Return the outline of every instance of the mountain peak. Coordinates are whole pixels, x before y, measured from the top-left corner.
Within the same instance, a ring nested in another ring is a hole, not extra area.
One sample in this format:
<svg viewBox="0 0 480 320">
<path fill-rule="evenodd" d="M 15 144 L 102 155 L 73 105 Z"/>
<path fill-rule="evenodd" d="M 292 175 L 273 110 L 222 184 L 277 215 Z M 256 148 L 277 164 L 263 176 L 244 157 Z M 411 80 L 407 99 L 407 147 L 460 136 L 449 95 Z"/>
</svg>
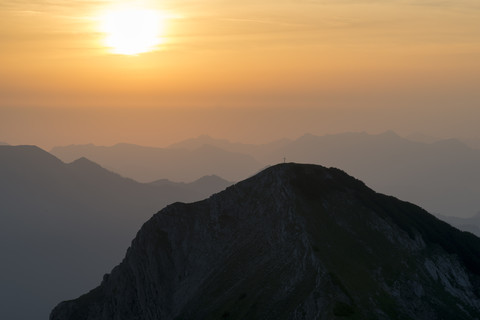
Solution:
<svg viewBox="0 0 480 320">
<path fill-rule="evenodd" d="M 73 161 L 72 164 L 95 164 L 95 163 L 87 158 L 82 156 L 82 157 L 79 158 Z"/>
<path fill-rule="evenodd" d="M 198 179 L 191 183 L 208 182 L 212 181 L 219 182 L 217 181 L 228 182 L 222 178 L 218 176 L 213 174 L 214 175 L 207 175 L 202 177 Z"/>
<path fill-rule="evenodd" d="M 98 164 L 93 161 L 92 161 L 85 157 L 81 157 L 68 164 L 71 166 L 76 168 L 91 169 L 99 169 L 106 170 Z"/>
<path fill-rule="evenodd" d="M 52 312 L 51 319 L 87 320 L 124 318 L 129 319 L 298 319 L 299 314 L 305 319 L 332 319 L 349 316 L 356 319 L 397 319 L 401 318 L 434 319 L 475 319 L 480 311 L 480 293 L 477 289 L 480 282 L 480 239 L 452 228 L 416 206 L 375 192 L 356 179 L 338 169 L 312 165 L 286 163 L 273 166 L 246 180 L 242 181 L 203 201 L 190 204 L 177 203 L 166 207 L 150 219 L 137 234 L 122 263 L 106 276 L 99 287 L 78 299 L 62 303 Z"/>
<path fill-rule="evenodd" d="M 327 168 L 319 165 L 291 163 L 281 163 L 269 167 L 261 171 L 262 172 L 244 181 L 255 180 L 255 183 L 261 183 L 257 180 L 266 180 L 284 187 L 288 185 L 293 186 L 300 191 L 308 193 L 314 193 L 327 187 L 333 190 L 352 188 L 366 188 L 364 183 L 350 176 L 340 169 L 334 168 Z"/>
</svg>

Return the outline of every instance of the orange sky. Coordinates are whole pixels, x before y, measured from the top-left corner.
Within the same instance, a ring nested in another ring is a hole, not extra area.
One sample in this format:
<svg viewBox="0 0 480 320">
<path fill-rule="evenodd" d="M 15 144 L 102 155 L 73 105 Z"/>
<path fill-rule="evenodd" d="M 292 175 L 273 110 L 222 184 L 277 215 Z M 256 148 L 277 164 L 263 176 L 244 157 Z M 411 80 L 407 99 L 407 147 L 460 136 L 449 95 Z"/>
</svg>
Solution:
<svg viewBox="0 0 480 320">
<path fill-rule="evenodd" d="M 57 123 L 78 112 L 96 119 L 97 127 L 112 127 L 109 133 L 94 128 L 91 135 L 66 128 L 62 135 L 74 143 L 101 141 L 126 140 L 121 135 L 122 120 L 108 124 L 102 115 L 105 111 L 122 114 L 123 110 L 133 109 L 139 118 L 150 119 L 153 111 L 156 120 L 170 119 L 167 127 L 174 127 L 173 119 L 190 116 L 195 108 L 203 108 L 201 119 L 213 119 L 209 126 L 192 123 L 177 134 L 150 129 L 150 134 L 170 135 L 163 140 L 173 142 L 177 137 L 207 133 L 251 140 L 233 120 L 226 127 L 219 123 L 229 120 L 229 109 L 247 108 L 245 119 L 267 110 L 284 120 L 262 123 L 250 130 L 257 135 L 282 137 L 282 131 L 277 126 L 294 126 L 287 134 L 316 131 L 320 133 L 345 130 L 381 130 L 390 128 L 405 132 L 421 131 L 438 136 L 460 135 L 480 137 L 475 125 L 470 124 L 472 117 L 480 118 L 480 3 L 476 0 L 437 0 L 373 1 L 351 0 L 273 1 L 189 0 L 169 1 L 11 1 L 0 0 L 0 139 L 22 144 L 42 137 L 44 145 L 56 143 L 44 132 L 62 126 Z M 162 43 L 152 51 L 134 56 L 114 54 L 105 45 L 101 16 L 119 4 L 155 10 L 163 16 Z M 128 138 L 138 143 L 148 143 L 146 136 L 139 133 L 146 124 L 139 120 Z M 297 124 L 287 124 L 293 107 L 297 110 Z M 327 114 L 332 120 L 318 119 L 316 128 L 310 120 Z M 26 126 L 29 121 L 36 121 L 38 125 Z M 228 111 L 214 112 L 216 107 Z"/>
</svg>

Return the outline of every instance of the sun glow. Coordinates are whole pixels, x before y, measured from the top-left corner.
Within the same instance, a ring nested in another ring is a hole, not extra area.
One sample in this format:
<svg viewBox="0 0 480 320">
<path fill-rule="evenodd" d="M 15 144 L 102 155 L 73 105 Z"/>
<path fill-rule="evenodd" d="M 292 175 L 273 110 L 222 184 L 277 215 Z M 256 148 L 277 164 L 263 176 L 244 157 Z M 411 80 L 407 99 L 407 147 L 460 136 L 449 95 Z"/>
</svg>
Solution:
<svg viewBox="0 0 480 320">
<path fill-rule="evenodd" d="M 158 11 L 140 8 L 124 8 L 107 12 L 101 19 L 101 31 L 106 34 L 104 41 L 105 45 L 110 48 L 113 53 L 128 55 L 135 55 L 155 50 L 162 41 L 162 37 L 164 29 L 164 19 Z"/>
</svg>

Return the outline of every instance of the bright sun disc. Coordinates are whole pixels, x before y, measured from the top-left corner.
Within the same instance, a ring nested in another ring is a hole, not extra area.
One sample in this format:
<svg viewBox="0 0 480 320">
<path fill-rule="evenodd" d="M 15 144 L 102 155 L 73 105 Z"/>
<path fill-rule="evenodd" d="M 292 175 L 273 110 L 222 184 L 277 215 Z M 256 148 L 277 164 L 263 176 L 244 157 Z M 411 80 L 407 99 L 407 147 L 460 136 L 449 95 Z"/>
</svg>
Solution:
<svg viewBox="0 0 480 320">
<path fill-rule="evenodd" d="M 105 45 L 111 48 L 113 53 L 129 55 L 134 55 L 154 50 L 156 46 L 161 43 L 161 35 L 163 27 L 162 17 L 157 11 L 145 9 L 138 9 L 124 9 L 108 12 L 102 19 L 102 31 L 106 34 Z"/>
</svg>

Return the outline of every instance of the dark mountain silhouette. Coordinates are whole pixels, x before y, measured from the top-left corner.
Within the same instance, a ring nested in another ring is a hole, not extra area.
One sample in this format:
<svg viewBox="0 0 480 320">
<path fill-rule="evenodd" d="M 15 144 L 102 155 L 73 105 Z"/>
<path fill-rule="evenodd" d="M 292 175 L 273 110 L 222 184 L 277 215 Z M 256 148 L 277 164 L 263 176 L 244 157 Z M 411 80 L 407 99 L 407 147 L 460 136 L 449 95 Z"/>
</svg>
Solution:
<svg viewBox="0 0 480 320">
<path fill-rule="evenodd" d="M 281 164 L 270 168 L 203 201 L 191 204 L 175 203 L 158 212 L 141 228 L 122 262 L 103 278 L 101 285 L 77 299 L 59 304 L 52 312 L 50 320 L 169 319 L 452 319 L 478 319 L 480 312 L 480 239 L 469 233 L 462 232 L 439 220 L 417 206 L 375 192 L 342 171 L 313 165 Z"/>
<path fill-rule="evenodd" d="M 192 181 L 206 175 L 214 174 L 231 181 L 237 181 L 249 176 L 262 167 L 252 156 L 243 154 L 229 152 L 210 145 L 203 145 L 193 150 L 183 149 L 161 148 L 146 147 L 129 144 L 119 144 L 109 147 L 91 145 L 73 145 L 65 147 L 54 147 L 51 152 L 65 162 L 69 162 L 81 157 L 85 157 L 115 172 L 142 182 L 149 182 L 160 179 L 167 179 L 175 181 Z"/>
<path fill-rule="evenodd" d="M 360 179 L 376 190 L 384 193 L 393 195 L 420 205 L 430 212 L 448 216 L 467 217 L 472 215 L 480 210 L 480 150 L 474 150 L 454 139 L 440 141 L 433 143 L 414 142 L 400 137 L 391 131 L 382 134 L 374 135 L 363 133 L 349 133 L 323 136 L 305 135 L 285 146 L 274 151 L 268 157 L 258 160 L 268 163 L 278 163 L 280 158 L 286 157 L 288 161 L 304 163 L 311 163 L 342 168 Z"/>
<path fill-rule="evenodd" d="M 224 189 L 226 182 L 218 178 L 207 177 L 192 184 L 178 184 L 160 185 L 142 184 L 109 171 L 83 157 L 68 164 L 35 146 L 0 146 L 0 249 L 2 256 L 0 267 L 0 318 L 9 320 L 46 319 L 50 310 L 58 300 L 67 296 L 73 297 L 95 284 L 97 279 L 122 258 L 123 251 L 142 223 L 161 207 L 176 201 L 193 201 L 203 199 L 205 192 L 217 192 Z"/>
<path fill-rule="evenodd" d="M 480 207 L 480 151 L 472 149 L 455 139 L 443 140 L 417 134 L 408 139 L 403 138 L 391 131 L 376 135 L 364 133 L 349 133 L 321 136 L 307 134 L 293 141 L 283 140 L 261 146 L 230 143 L 226 140 L 215 139 L 205 136 L 183 141 L 173 146 L 184 148 L 193 148 L 205 143 L 211 144 L 230 151 L 245 152 L 256 158 L 259 163 L 270 164 L 280 163 L 285 156 L 290 161 L 340 167 L 355 175 L 377 190 L 417 203 L 434 213 L 448 216 L 467 217 L 478 211 Z"/>
<path fill-rule="evenodd" d="M 10 145 L 8 143 L 2 142 L 0 140 L 0 145 Z"/>
</svg>

